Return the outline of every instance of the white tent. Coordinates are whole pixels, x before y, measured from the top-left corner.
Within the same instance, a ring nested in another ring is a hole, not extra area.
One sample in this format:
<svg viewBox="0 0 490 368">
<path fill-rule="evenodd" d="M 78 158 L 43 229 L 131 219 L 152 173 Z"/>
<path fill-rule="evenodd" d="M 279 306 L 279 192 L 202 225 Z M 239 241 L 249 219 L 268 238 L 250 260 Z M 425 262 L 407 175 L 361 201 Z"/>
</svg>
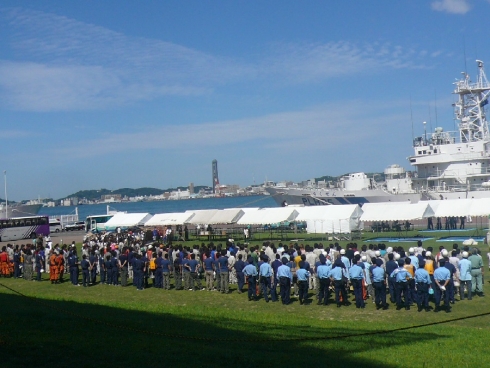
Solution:
<svg viewBox="0 0 490 368">
<path fill-rule="evenodd" d="M 296 208 L 299 214 L 294 221 L 307 221 L 307 233 L 329 233 L 333 234 L 340 233 L 351 233 L 352 231 L 359 230 L 362 226 L 360 220 L 363 210 L 357 205 L 346 205 L 336 206 L 333 205 L 329 206 L 311 206 Z"/>
<path fill-rule="evenodd" d="M 188 218 L 185 223 L 194 224 L 209 224 L 210 219 L 220 210 L 214 209 L 210 209 L 208 210 L 200 210 L 186 211 L 186 213 L 193 213 L 193 216 Z"/>
<path fill-rule="evenodd" d="M 193 213 L 189 213 L 185 212 L 186 213 L 168 213 L 156 214 L 152 217 L 146 222 L 145 222 L 144 226 L 152 227 L 157 226 L 176 225 L 180 225 L 184 224 L 187 219 L 193 215 Z"/>
<path fill-rule="evenodd" d="M 434 212 L 434 217 L 450 217 L 473 216 L 486 216 L 490 215 L 490 198 L 483 198 L 479 199 L 465 199 L 443 200 L 428 201 Z"/>
<path fill-rule="evenodd" d="M 400 202 L 402 203 L 393 202 L 387 203 L 367 203 L 362 206 L 363 213 L 361 217 L 361 221 L 406 221 L 419 219 L 434 216 L 434 211 L 427 201 L 421 201 L 417 203 Z"/>
<path fill-rule="evenodd" d="M 273 224 L 282 222 L 287 221 L 294 221 L 298 214 L 297 210 L 293 208 L 283 207 L 277 208 L 264 208 L 254 211 L 246 211 L 244 215 L 238 220 L 237 224 L 246 225 L 258 225 Z"/>
<path fill-rule="evenodd" d="M 430 205 L 434 212 L 433 217 L 455 217 L 466 216 L 470 215 L 473 199 L 456 199 L 454 200 L 443 200 L 429 201 Z"/>
<path fill-rule="evenodd" d="M 141 226 L 145 224 L 152 216 L 151 214 L 147 213 L 116 213 L 112 218 L 105 223 L 106 230 L 110 230 L 114 229 L 118 227 L 124 228 L 136 226 Z"/>
<path fill-rule="evenodd" d="M 239 208 L 234 208 L 236 209 L 228 209 L 220 210 L 213 215 L 208 221 L 207 224 L 233 224 L 237 222 L 245 213 L 244 211 Z"/>
</svg>

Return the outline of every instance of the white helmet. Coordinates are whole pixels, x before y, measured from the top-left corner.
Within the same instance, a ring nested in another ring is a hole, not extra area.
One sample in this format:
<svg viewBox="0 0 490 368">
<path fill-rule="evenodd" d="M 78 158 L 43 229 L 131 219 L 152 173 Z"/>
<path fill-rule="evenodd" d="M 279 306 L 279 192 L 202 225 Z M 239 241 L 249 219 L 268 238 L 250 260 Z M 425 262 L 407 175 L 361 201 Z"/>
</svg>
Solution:
<svg viewBox="0 0 490 368">
<path fill-rule="evenodd" d="M 409 248 L 408 252 L 411 254 L 413 254 L 415 250 L 414 249 L 412 246 L 411 248 Z"/>
<path fill-rule="evenodd" d="M 462 257 L 464 258 L 468 258 L 469 256 L 468 252 L 464 251 L 463 253 L 462 251 Z"/>
<path fill-rule="evenodd" d="M 426 257 L 431 257 L 432 255 L 433 254 L 429 251 L 428 250 L 425 254 Z"/>
<path fill-rule="evenodd" d="M 400 254 L 399 253 L 395 253 L 394 255 L 394 259 L 397 260 L 401 259 L 400 258 Z"/>
<path fill-rule="evenodd" d="M 341 249 L 340 252 L 341 255 L 344 255 L 345 253 L 345 249 Z"/>
<path fill-rule="evenodd" d="M 355 253 L 354 251 L 354 256 L 357 255 L 361 254 L 357 251 Z"/>
<path fill-rule="evenodd" d="M 376 251 L 375 252 L 375 256 L 378 257 L 381 255 L 381 254 L 379 250 L 378 250 Z"/>
<path fill-rule="evenodd" d="M 367 256 L 363 255 L 361 258 L 361 259 L 363 262 L 367 261 Z"/>
<path fill-rule="evenodd" d="M 449 253 L 448 252 L 446 249 L 444 249 L 441 251 L 441 255 L 444 257 L 447 257 Z"/>
<path fill-rule="evenodd" d="M 391 247 L 389 247 L 386 249 L 387 253 L 392 253 L 393 252 L 393 248 Z"/>
</svg>

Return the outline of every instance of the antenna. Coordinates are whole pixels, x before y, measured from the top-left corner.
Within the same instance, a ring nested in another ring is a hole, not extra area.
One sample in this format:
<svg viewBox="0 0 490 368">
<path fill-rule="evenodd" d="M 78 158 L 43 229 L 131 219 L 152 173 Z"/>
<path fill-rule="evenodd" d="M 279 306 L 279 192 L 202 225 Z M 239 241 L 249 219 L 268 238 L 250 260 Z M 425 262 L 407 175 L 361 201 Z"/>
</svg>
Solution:
<svg viewBox="0 0 490 368">
<path fill-rule="evenodd" d="M 465 74 L 467 74 L 467 67 L 466 52 L 466 48 L 465 37 L 463 34 L 463 48 L 464 62 L 464 66 Z"/>
<path fill-rule="evenodd" d="M 411 118 L 412 134 L 412 142 L 414 138 L 414 131 L 413 114 L 412 107 L 411 94 L 410 97 L 410 112 Z"/>
<path fill-rule="evenodd" d="M 432 124 L 431 113 L 430 102 L 428 103 L 429 113 L 429 125 L 430 131 L 434 130 L 432 128 Z"/>
<path fill-rule="evenodd" d="M 438 126 L 437 108 L 437 94 L 435 89 L 434 93 L 435 95 L 434 99 L 435 97 L 435 118 L 436 126 Z"/>
</svg>

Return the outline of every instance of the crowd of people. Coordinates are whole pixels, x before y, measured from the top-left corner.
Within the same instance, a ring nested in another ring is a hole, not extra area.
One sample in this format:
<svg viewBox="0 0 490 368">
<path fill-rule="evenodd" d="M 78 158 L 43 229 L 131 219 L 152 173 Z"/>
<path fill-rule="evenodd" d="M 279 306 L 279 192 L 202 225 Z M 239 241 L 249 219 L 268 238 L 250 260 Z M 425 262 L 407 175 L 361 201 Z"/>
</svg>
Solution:
<svg viewBox="0 0 490 368">
<path fill-rule="evenodd" d="M 365 308 L 367 302 L 372 301 L 378 309 L 389 309 L 388 299 L 398 309 L 408 309 L 416 304 L 418 311 L 451 311 L 451 306 L 456 300 L 471 299 L 475 294 L 483 298 L 483 262 L 479 249 L 465 246 L 462 250 L 455 243 L 450 251 L 441 246 L 436 252 L 430 247 L 424 249 L 420 241 L 407 252 L 401 247 L 394 249 L 383 244 L 358 245 L 352 242 L 342 249 L 337 243 L 326 246 L 320 243 L 304 246 L 297 243 L 275 245 L 271 242 L 265 242 L 260 246 L 246 246 L 230 240 L 224 244 L 203 244 L 190 247 L 172 243 L 154 242 L 143 245 L 140 237 L 129 234 L 115 234 L 104 238 L 101 234 L 85 240 L 80 250 L 76 248 L 75 242 L 69 245 L 53 245 L 50 240 L 37 239 L 31 244 L 3 246 L 0 253 L 0 274 L 5 277 L 23 278 L 28 281 L 44 281 L 42 274 L 47 273 L 52 284 L 63 283 L 67 274 L 71 283 L 76 286 L 109 285 L 127 287 L 131 283 L 138 291 L 149 287 L 192 291 L 203 290 L 230 293 L 230 284 L 236 284 L 237 293 L 247 293 L 248 300 L 255 301 L 262 297 L 265 301 L 280 302 L 290 305 L 292 296 L 298 299 L 300 304 L 310 304 L 315 300 L 318 305 L 334 304 L 338 307 L 351 305 L 349 298 L 353 293 L 356 308 Z M 430 307 L 429 302 L 434 302 L 434 308 Z"/>
</svg>

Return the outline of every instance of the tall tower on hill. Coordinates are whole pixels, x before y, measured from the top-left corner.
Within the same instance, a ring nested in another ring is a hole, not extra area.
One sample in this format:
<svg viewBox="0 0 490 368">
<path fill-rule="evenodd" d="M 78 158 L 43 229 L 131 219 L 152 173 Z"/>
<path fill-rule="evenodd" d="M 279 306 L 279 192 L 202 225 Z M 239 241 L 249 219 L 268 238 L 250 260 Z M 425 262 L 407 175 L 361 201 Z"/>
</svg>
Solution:
<svg viewBox="0 0 490 368">
<path fill-rule="evenodd" d="M 216 190 L 219 185 L 218 170 L 218 164 L 216 159 L 215 158 L 212 162 L 212 183 L 213 193 L 216 194 Z"/>
</svg>

